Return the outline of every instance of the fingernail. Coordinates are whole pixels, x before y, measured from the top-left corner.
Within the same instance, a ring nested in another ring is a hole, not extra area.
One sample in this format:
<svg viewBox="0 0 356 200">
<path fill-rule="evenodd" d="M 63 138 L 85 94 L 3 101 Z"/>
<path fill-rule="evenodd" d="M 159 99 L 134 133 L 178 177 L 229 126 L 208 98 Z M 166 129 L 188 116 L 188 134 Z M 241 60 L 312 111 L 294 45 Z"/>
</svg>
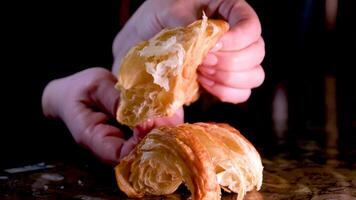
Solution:
<svg viewBox="0 0 356 200">
<path fill-rule="evenodd" d="M 218 51 L 222 48 L 222 44 L 224 44 L 220 41 L 216 43 L 215 46 L 209 51 L 214 52 Z"/>
<path fill-rule="evenodd" d="M 210 75 L 211 75 L 215 74 L 216 70 L 215 69 L 211 67 L 207 67 L 201 66 L 200 68 L 199 66 L 199 71 L 200 71 L 205 74 Z"/>
<path fill-rule="evenodd" d="M 198 78 L 201 84 L 211 87 L 212 86 L 216 83 L 215 82 L 202 76 L 199 76 Z"/>
</svg>

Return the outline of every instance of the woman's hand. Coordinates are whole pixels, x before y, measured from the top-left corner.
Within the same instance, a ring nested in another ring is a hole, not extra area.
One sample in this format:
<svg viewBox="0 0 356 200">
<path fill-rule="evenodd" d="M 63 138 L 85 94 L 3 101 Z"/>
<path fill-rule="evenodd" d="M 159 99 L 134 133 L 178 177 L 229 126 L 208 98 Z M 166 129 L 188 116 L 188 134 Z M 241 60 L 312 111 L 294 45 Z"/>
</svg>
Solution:
<svg viewBox="0 0 356 200">
<path fill-rule="evenodd" d="M 113 52 L 115 60 L 113 67 L 113 73 L 117 74 L 120 63 L 124 56 L 131 47 L 141 41 L 149 39 L 164 28 L 169 27 L 184 26 L 196 20 L 201 18 L 202 10 L 210 17 L 217 16 L 228 21 L 230 25 L 230 29 L 221 39 L 206 57 L 201 65 L 198 69 L 199 73 L 198 79 L 201 85 L 209 92 L 225 102 L 238 103 L 246 101 L 249 97 L 251 93 L 251 89 L 259 86 L 264 81 L 264 72 L 260 64 L 264 57 L 264 42 L 261 36 L 261 26 L 258 18 L 256 14 L 249 4 L 243 0 L 192 0 L 188 1 L 184 0 L 147 0 L 136 12 L 117 36 L 113 45 Z"/>
<path fill-rule="evenodd" d="M 118 128 L 109 124 L 109 120 L 115 120 L 116 110 L 120 102 L 119 93 L 114 87 L 116 79 L 111 72 L 103 68 L 91 68 L 67 77 L 55 80 L 49 83 L 44 91 L 42 99 L 42 106 L 44 114 L 49 117 L 62 119 L 68 128 L 77 143 L 92 151 L 98 158 L 105 162 L 113 165 L 118 163 L 121 157 L 127 155 L 142 138 L 155 126 L 164 124 L 173 125 L 178 124 L 183 122 L 183 111 L 180 109 L 174 117 L 157 119 L 149 121 L 135 128 L 131 137 L 127 141 L 124 138 L 125 133 Z"/>
</svg>

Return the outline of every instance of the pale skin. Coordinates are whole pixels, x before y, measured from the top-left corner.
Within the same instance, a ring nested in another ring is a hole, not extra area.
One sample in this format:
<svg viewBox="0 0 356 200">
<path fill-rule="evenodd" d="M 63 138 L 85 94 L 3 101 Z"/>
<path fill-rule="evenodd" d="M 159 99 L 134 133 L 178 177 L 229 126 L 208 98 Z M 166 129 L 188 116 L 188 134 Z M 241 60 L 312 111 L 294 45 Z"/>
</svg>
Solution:
<svg viewBox="0 0 356 200">
<path fill-rule="evenodd" d="M 45 88 L 42 99 L 43 112 L 48 117 L 59 118 L 63 120 L 77 142 L 93 152 L 98 158 L 107 163 L 116 165 L 123 156 L 127 155 L 145 134 L 154 127 L 165 124 L 172 125 L 183 123 L 184 109 L 180 108 L 174 116 L 158 119 L 153 119 L 135 128 L 134 133 L 127 141 L 123 139 L 124 133 L 116 127 L 108 124 L 109 119 L 115 118 L 116 110 L 119 103 L 119 92 L 114 87 L 120 63 L 130 47 L 143 40 L 147 40 L 166 27 L 184 26 L 200 18 L 199 14 L 203 7 L 208 16 L 219 16 L 229 22 L 230 29 L 204 59 L 203 63 L 198 68 L 198 81 L 204 89 L 224 102 L 239 103 L 246 101 L 251 93 L 251 89 L 259 86 L 264 81 L 264 72 L 261 65 L 264 55 L 264 44 L 261 34 L 261 26 L 255 11 L 243 0 L 218 0 L 214 1 L 192 0 L 147 0 L 135 13 L 116 37 L 113 46 L 114 61 L 112 73 L 102 68 L 91 68 L 67 77 L 50 82 Z"/>
</svg>

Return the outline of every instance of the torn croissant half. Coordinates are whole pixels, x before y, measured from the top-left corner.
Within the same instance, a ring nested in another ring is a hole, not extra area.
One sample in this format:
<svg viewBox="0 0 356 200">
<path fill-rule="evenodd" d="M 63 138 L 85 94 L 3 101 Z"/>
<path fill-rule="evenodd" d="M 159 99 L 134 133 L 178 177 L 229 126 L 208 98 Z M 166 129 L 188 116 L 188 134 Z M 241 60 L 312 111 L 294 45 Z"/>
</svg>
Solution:
<svg viewBox="0 0 356 200">
<path fill-rule="evenodd" d="M 121 92 L 121 99 L 119 107 L 117 111 L 117 120 L 122 124 L 128 125 L 131 128 L 149 119 L 153 119 L 159 117 L 171 116 L 183 105 L 188 105 L 198 99 L 199 95 L 199 86 L 198 86 L 196 69 L 208 52 L 217 42 L 223 34 L 227 31 L 229 27 L 228 23 L 222 20 L 208 20 L 205 15 L 202 20 L 199 20 L 185 27 L 179 27 L 168 29 L 164 29 L 151 39 L 140 43 L 132 48 L 122 61 L 119 72 L 116 87 Z"/>
<path fill-rule="evenodd" d="M 228 192 L 238 193 L 237 199 L 242 200 L 247 191 L 255 189 L 259 190 L 262 183 L 262 174 L 263 168 L 259 154 L 253 146 L 235 129 L 227 124 L 217 123 L 197 123 L 193 124 L 184 124 L 173 127 L 163 126 L 152 130 L 136 147 L 129 155 L 124 158 L 120 162 L 115 168 L 117 182 L 120 189 L 130 197 L 142 197 L 148 195 L 165 195 L 173 193 L 183 182 L 191 192 L 192 200 L 215 200 L 220 199 L 220 194 L 221 188 Z"/>
</svg>

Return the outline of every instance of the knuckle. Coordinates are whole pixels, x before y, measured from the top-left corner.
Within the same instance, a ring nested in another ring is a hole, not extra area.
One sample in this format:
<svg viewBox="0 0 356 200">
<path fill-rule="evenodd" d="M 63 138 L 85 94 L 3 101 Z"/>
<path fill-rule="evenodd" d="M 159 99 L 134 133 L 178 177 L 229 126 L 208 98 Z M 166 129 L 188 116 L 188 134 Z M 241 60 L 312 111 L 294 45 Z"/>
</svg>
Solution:
<svg viewBox="0 0 356 200">
<path fill-rule="evenodd" d="M 105 69 L 100 67 L 95 67 L 88 69 L 87 73 L 89 73 L 94 81 L 95 80 L 101 79 L 105 77 L 107 77 L 108 73 L 111 73 L 109 72 Z"/>
<path fill-rule="evenodd" d="M 90 148 L 90 144 L 92 143 L 94 136 L 93 131 L 93 127 L 89 126 L 90 127 L 85 128 L 81 134 L 79 136 L 77 141 L 76 142 L 81 145 L 87 148 Z"/>
<path fill-rule="evenodd" d="M 90 68 L 83 71 L 82 72 L 81 76 L 80 83 L 87 91 L 94 91 L 99 87 L 100 83 L 102 83 L 103 80 L 108 80 L 112 78 L 110 75 L 111 72 L 103 68 L 97 67 L 93 67 L 95 68 Z"/>
</svg>

